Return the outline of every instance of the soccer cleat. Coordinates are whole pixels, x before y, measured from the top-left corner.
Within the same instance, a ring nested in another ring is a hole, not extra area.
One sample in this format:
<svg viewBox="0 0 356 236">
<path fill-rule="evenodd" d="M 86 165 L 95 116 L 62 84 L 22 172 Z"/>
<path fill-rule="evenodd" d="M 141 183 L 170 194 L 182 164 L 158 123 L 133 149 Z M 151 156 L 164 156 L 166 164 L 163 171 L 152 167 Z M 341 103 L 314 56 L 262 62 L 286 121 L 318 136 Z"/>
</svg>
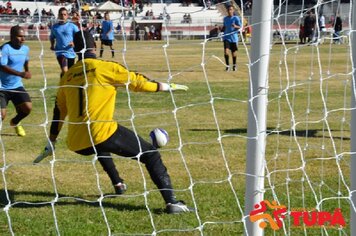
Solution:
<svg viewBox="0 0 356 236">
<path fill-rule="evenodd" d="M 16 134 L 19 136 L 23 137 L 26 136 L 26 133 L 22 125 L 19 123 L 17 125 L 13 125 L 11 121 L 10 124 L 12 126 L 14 126 Z"/>
<path fill-rule="evenodd" d="M 22 137 L 26 136 L 26 133 L 23 127 L 21 127 L 23 126 L 18 124 L 15 128 L 15 130 L 17 134 L 17 135 Z"/>
<path fill-rule="evenodd" d="M 124 194 L 124 193 L 127 189 L 127 188 L 126 184 L 122 183 L 118 183 L 117 185 L 114 185 L 115 191 L 116 194 L 120 195 Z"/>
<path fill-rule="evenodd" d="M 237 69 L 237 65 L 233 65 L 233 71 L 236 71 Z"/>
<path fill-rule="evenodd" d="M 185 212 L 194 212 L 195 210 L 196 209 L 187 206 L 184 202 L 185 201 L 179 201 L 176 203 L 168 203 L 166 206 L 166 212 L 169 214 L 177 214 Z"/>
<path fill-rule="evenodd" d="M 49 148 L 46 146 L 43 151 L 33 162 L 34 163 L 38 163 L 40 162 L 47 157 L 51 155 L 52 155 L 53 151 L 52 152 L 51 148 Z"/>
<path fill-rule="evenodd" d="M 227 73 L 230 69 L 230 67 L 228 66 L 226 66 L 225 70 Z"/>
</svg>

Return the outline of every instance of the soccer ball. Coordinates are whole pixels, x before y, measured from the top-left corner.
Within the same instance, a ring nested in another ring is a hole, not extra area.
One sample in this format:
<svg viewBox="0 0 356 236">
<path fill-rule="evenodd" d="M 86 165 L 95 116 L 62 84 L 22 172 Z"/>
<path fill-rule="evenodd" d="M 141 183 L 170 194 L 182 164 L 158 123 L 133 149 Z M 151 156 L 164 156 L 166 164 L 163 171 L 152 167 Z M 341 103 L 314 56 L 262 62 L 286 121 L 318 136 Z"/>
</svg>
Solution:
<svg viewBox="0 0 356 236">
<path fill-rule="evenodd" d="M 169 136 L 167 131 L 161 128 L 156 128 L 150 132 L 150 137 L 152 142 L 153 143 L 151 144 L 157 148 L 163 147 L 163 146 L 167 145 L 167 144 L 169 140 Z"/>
</svg>

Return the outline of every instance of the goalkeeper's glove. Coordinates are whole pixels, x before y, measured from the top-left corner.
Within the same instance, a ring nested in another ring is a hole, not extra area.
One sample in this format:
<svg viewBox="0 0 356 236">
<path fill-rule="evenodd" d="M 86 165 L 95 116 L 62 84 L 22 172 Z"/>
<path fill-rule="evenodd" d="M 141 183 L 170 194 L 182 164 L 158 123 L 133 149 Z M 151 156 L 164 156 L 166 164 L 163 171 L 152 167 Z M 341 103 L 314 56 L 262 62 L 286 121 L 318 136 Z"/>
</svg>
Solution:
<svg viewBox="0 0 356 236">
<path fill-rule="evenodd" d="M 166 83 L 159 83 L 159 90 L 162 91 L 168 91 L 173 90 L 171 91 L 182 90 L 187 91 L 188 89 L 188 87 L 184 85 L 177 84 L 171 83 L 170 84 Z"/>
<path fill-rule="evenodd" d="M 56 141 L 48 141 L 48 142 L 41 154 L 32 162 L 35 164 L 41 162 L 43 159 L 51 155 L 52 155 L 52 154 L 55 149 L 55 145 Z"/>
</svg>

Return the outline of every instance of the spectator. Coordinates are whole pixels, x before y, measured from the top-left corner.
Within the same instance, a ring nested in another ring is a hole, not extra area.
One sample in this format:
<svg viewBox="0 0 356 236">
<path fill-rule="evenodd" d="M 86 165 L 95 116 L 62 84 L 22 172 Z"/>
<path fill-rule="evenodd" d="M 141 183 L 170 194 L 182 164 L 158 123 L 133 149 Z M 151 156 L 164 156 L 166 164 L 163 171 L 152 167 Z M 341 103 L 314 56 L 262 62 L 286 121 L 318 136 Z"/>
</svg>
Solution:
<svg viewBox="0 0 356 236">
<path fill-rule="evenodd" d="M 207 9 L 210 9 L 211 7 L 211 2 L 212 1 L 208 0 L 206 2 Z"/>
<path fill-rule="evenodd" d="M 102 19 L 102 14 L 101 16 L 100 12 L 96 12 L 95 16 L 94 17 L 95 19 L 100 20 Z"/>
<path fill-rule="evenodd" d="M 246 11 L 247 11 L 251 9 L 252 7 L 252 1 L 251 0 L 247 0 L 244 4 L 243 7 L 245 12 Z"/>
<path fill-rule="evenodd" d="M 80 27 L 80 16 L 78 12 L 76 11 L 75 10 L 72 14 L 71 22 L 75 24 L 79 29 Z"/>
<path fill-rule="evenodd" d="M 46 17 L 47 15 L 47 11 L 43 8 L 41 12 L 42 16 L 42 17 Z"/>
<path fill-rule="evenodd" d="M 94 23 L 89 23 L 88 25 L 88 29 L 89 33 L 93 36 L 94 39 L 95 37 L 96 32 L 96 28 L 94 24 Z"/>
<path fill-rule="evenodd" d="M 25 11 L 25 15 L 30 16 L 31 14 L 31 12 L 29 8 L 26 8 Z"/>
<path fill-rule="evenodd" d="M 301 22 L 299 28 L 299 36 L 300 42 L 301 44 L 305 44 L 306 42 L 306 38 L 304 30 L 304 26 Z"/>
<path fill-rule="evenodd" d="M 304 23 L 304 34 L 307 39 L 308 37 L 308 42 L 312 42 L 314 37 L 314 33 L 315 27 L 316 22 L 315 15 L 314 15 L 312 10 L 309 10 L 306 17 L 305 16 Z"/>
<path fill-rule="evenodd" d="M 335 19 L 334 27 L 333 42 L 336 44 L 341 44 L 342 42 L 341 36 L 342 26 L 342 20 L 340 16 L 338 15 L 340 14 L 338 14 Z"/>
<path fill-rule="evenodd" d="M 0 15 L 7 13 L 6 12 L 6 11 L 5 7 L 4 7 L 0 5 Z"/>
<path fill-rule="evenodd" d="M 156 39 L 155 36 L 155 31 L 156 29 L 154 25 L 152 24 L 150 27 L 150 38 L 151 40 Z"/>
<path fill-rule="evenodd" d="M 135 39 L 136 41 L 140 40 L 140 28 L 139 24 L 136 23 L 135 30 Z"/>
<path fill-rule="evenodd" d="M 209 38 L 213 38 L 218 37 L 218 36 L 220 32 L 218 25 L 216 24 L 212 30 L 210 30 L 209 34 Z"/>
<path fill-rule="evenodd" d="M 6 3 L 7 8 L 10 9 L 12 8 L 12 4 L 10 0 Z"/>
<path fill-rule="evenodd" d="M 101 24 L 99 23 L 97 23 L 96 29 L 96 33 L 94 39 L 95 37 L 96 42 L 99 38 L 101 41 L 101 35 L 102 31 Z"/>
<path fill-rule="evenodd" d="M 121 30 L 122 28 L 119 22 L 116 27 L 117 33 L 121 33 Z"/>
<path fill-rule="evenodd" d="M 146 24 L 144 27 L 145 34 L 144 37 L 145 40 L 149 40 L 150 38 L 150 31 L 148 26 Z"/>
<path fill-rule="evenodd" d="M 190 14 L 188 12 L 187 19 L 187 23 L 190 23 L 188 24 L 192 23 L 192 19 Z"/>
<path fill-rule="evenodd" d="M 186 23 L 187 21 L 187 14 L 185 14 L 183 15 L 183 19 L 182 23 Z"/>
<path fill-rule="evenodd" d="M 323 14 L 320 14 L 319 19 L 319 23 L 320 39 L 320 40 L 321 45 L 324 41 L 324 38 L 326 33 L 326 29 L 325 18 Z"/>
</svg>

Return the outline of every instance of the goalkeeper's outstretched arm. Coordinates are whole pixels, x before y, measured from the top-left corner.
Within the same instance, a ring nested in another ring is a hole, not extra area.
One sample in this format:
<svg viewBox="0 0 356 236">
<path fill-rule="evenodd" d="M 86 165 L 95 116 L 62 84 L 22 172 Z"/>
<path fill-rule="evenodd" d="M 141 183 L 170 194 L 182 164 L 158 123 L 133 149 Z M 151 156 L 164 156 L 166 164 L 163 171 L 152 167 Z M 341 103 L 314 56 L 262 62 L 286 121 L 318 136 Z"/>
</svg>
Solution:
<svg viewBox="0 0 356 236">
<path fill-rule="evenodd" d="M 111 64 L 113 67 L 113 76 L 111 77 L 116 78 L 112 82 L 114 86 L 119 86 L 125 84 L 129 81 L 129 89 L 136 92 L 141 91 L 151 92 L 162 91 L 175 91 L 179 90 L 188 91 L 188 86 L 172 83 L 165 83 L 157 82 L 140 73 L 126 70 L 128 69 L 122 65 L 115 63 Z"/>
<path fill-rule="evenodd" d="M 51 155 L 55 149 L 55 146 L 57 138 L 62 128 L 63 124 L 63 122 L 67 114 L 67 110 L 65 104 L 65 95 L 64 97 L 62 93 L 61 95 L 62 89 L 59 89 L 57 94 L 54 111 L 53 112 L 53 120 L 51 124 L 50 131 L 49 139 L 44 149 L 43 150 L 36 158 L 33 162 L 35 164 L 40 162 L 47 157 Z"/>
</svg>

